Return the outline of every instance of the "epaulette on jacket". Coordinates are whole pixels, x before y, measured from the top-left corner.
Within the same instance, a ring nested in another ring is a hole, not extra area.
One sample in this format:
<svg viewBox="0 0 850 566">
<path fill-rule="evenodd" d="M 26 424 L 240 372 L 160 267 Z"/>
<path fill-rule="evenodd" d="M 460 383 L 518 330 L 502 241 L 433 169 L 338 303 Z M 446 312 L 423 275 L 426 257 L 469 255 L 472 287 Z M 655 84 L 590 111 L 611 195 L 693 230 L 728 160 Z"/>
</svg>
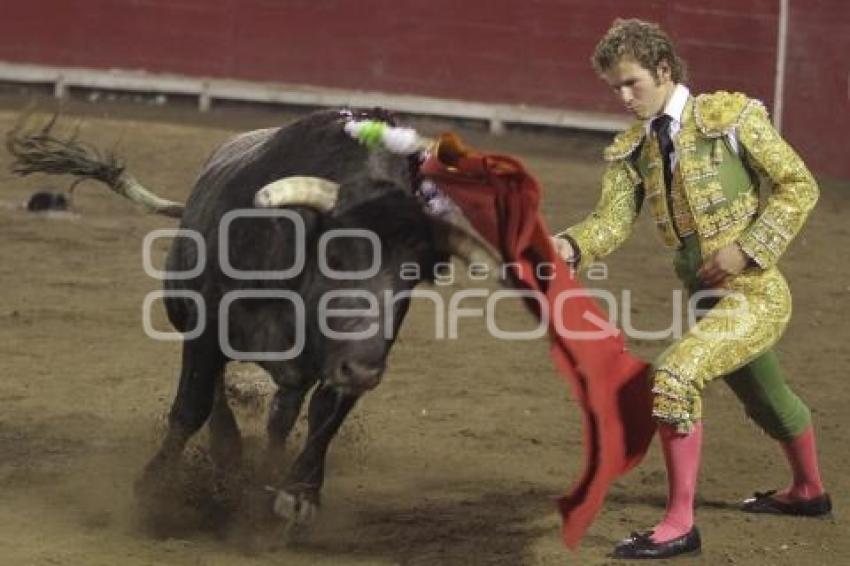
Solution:
<svg viewBox="0 0 850 566">
<path fill-rule="evenodd" d="M 634 152 L 641 144 L 645 136 L 645 125 L 641 122 L 636 122 L 626 130 L 618 134 L 610 145 L 606 147 L 603 154 L 605 160 L 611 162 L 621 160 L 626 158 Z"/>
<path fill-rule="evenodd" d="M 719 91 L 711 94 L 703 94 L 696 97 L 694 108 L 694 117 L 698 128 L 702 134 L 708 137 L 719 137 L 734 130 L 751 110 L 764 107 L 760 101 L 752 99 L 741 93 L 731 93 L 724 91 Z"/>
</svg>

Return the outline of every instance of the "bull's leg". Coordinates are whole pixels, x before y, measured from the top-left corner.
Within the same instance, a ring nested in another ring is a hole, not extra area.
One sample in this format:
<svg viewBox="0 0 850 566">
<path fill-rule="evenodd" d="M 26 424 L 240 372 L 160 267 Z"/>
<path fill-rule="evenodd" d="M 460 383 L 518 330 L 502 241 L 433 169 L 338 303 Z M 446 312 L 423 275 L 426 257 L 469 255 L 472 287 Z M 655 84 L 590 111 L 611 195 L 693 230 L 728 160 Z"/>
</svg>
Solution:
<svg viewBox="0 0 850 566">
<path fill-rule="evenodd" d="M 323 483 L 325 461 L 329 444 L 360 395 L 342 394 L 333 388 L 320 385 L 312 395 L 308 413 L 308 436 L 303 449 L 293 465 L 284 484 L 285 491 L 280 493 L 275 502 L 274 509 L 276 513 L 296 522 L 307 522 L 311 520 L 319 503 L 319 494 Z"/>
<path fill-rule="evenodd" d="M 309 386 L 296 388 L 282 387 L 276 392 L 271 404 L 267 426 L 268 442 L 266 458 L 266 467 L 269 477 L 277 477 L 283 458 L 286 440 L 295 424 Z"/>
<path fill-rule="evenodd" d="M 159 450 L 146 467 L 145 475 L 150 476 L 175 466 L 189 438 L 201 428 L 211 414 L 214 398 L 216 380 L 221 380 L 226 360 L 220 351 L 216 338 L 207 333 L 191 341 L 184 341 L 182 367 L 177 394 L 170 410 L 168 431 Z"/>
<path fill-rule="evenodd" d="M 242 452 L 242 439 L 235 416 L 227 400 L 224 381 L 224 371 L 217 375 L 215 382 L 215 390 L 212 410 L 209 421 L 210 437 L 210 450 L 213 461 L 221 467 L 228 468 L 238 464 L 241 460 Z"/>
</svg>

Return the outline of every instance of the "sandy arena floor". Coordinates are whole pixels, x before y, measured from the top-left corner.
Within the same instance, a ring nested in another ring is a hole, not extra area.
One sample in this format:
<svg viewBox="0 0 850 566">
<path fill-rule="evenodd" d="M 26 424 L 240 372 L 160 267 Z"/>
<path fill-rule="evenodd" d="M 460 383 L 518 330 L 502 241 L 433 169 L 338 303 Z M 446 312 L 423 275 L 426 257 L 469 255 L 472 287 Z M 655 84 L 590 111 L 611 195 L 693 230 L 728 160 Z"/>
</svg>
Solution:
<svg viewBox="0 0 850 566">
<path fill-rule="evenodd" d="M 657 446 L 640 468 L 617 484 L 578 554 L 569 553 L 561 544 L 553 498 L 568 488 L 579 472 L 582 451 L 579 415 L 561 378 L 551 369 L 545 342 L 501 342 L 489 336 L 481 320 L 461 325 L 461 341 L 434 339 L 430 306 L 416 303 L 406 321 L 383 384 L 361 401 L 332 447 L 322 512 L 312 533 L 287 547 L 280 533 L 214 501 L 202 434 L 187 457 L 187 494 L 172 525 L 154 529 L 132 496 L 132 483 L 155 448 L 175 389 L 180 363 L 179 344 L 151 340 L 142 332 L 141 307 L 144 295 L 160 286 L 142 270 L 141 250 L 144 234 L 176 223 L 145 214 L 126 201 L 90 183 L 77 188 L 75 216 L 29 215 L 17 207 L 32 191 L 47 186 L 66 188 L 65 180 L 13 177 L 6 152 L 0 154 L 0 272 L 3 284 L 0 309 L 0 564 L 101 565 L 442 564 L 605 564 L 612 545 L 631 530 L 650 526 L 663 510 L 666 486 Z M 850 453 L 844 433 L 850 426 L 846 303 L 850 297 L 850 268 L 841 249 L 849 242 L 850 186 L 824 185 L 821 201 L 809 225 L 782 263 L 795 295 L 795 317 L 779 348 L 791 383 L 815 411 L 825 477 L 836 507 L 835 519 L 813 520 L 747 516 L 736 510 L 737 501 L 754 491 L 783 485 L 787 474 L 779 449 L 749 423 L 729 390 L 716 382 L 707 391 L 706 441 L 698 513 L 705 551 L 693 564 L 850 564 L 850 530 L 844 517 L 850 501 Z M 184 200 L 200 164 L 218 143 L 239 130 L 284 123 L 292 116 L 269 110 L 219 109 L 202 118 L 188 105 L 153 106 L 102 101 L 69 103 L 66 115 L 82 117 L 82 137 L 101 147 L 116 147 L 138 179 L 164 196 Z M 545 213 L 554 229 L 579 220 L 596 202 L 604 136 L 512 131 L 500 138 L 456 124 L 416 122 L 425 133 L 453 127 L 475 145 L 520 156 L 546 187 Z M 610 279 L 594 283 L 617 293 L 632 290 L 634 325 L 657 330 L 669 324 L 675 282 L 670 261 L 644 217 L 629 243 L 609 260 Z M 236 406 L 252 462 L 262 445 L 267 379 L 249 365 L 231 366 L 230 381 L 263 384 Z M 0 130 L 7 131 L 17 120 L 21 98 L 0 96 Z M 516 328 L 530 325 L 529 317 L 515 304 L 506 306 L 499 319 Z M 632 349 L 651 360 L 667 343 L 632 341 Z M 169 329 L 159 305 L 153 317 L 160 329 Z"/>
</svg>

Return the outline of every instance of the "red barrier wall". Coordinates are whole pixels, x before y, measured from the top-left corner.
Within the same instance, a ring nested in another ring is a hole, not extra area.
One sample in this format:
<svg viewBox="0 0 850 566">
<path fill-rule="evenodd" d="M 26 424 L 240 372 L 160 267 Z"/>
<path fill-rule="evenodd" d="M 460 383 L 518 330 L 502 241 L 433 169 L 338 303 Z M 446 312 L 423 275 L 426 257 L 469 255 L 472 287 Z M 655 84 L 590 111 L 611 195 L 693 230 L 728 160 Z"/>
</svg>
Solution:
<svg viewBox="0 0 850 566">
<path fill-rule="evenodd" d="M 792 2 L 789 36 L 784 121 L 783 130 L 793 145 L 800 150 L 814 171 L 832 177 L 850 180 L 850 4 L 844 0 L 812 0 L 805 2 Z"/>
<path fill-rule="evenodd" d="M 711 2 L 600 0 L 430 0 L 421 3 L 384 0 L 30 0 L 8 4 L 0 21 L 0 60 L 66 66 L 135 69 L 191 75 L 275 81 L 493 102 L 521 103 L 574 110 L 619 111 L 619 105 L 591 70 L 588 60 L 596 42 L 615 17 L 638 17 L 658 21 L 671 33 L 691 68 L 689 84 L 695 92 L 717 89 L 742 90 L 773 106 L 774 79 L 779 0 L 715 0 Z M 844 0 L 815 0 L 793 3 L 785 104 L 786 135 L 819 173 L 850 179 L 850 161 L 842 156 L 839 140 L 847 138 L 850 17 Z M 813 120 L 819 124 L 816 130 L 806 125 Z"/>
</svg>

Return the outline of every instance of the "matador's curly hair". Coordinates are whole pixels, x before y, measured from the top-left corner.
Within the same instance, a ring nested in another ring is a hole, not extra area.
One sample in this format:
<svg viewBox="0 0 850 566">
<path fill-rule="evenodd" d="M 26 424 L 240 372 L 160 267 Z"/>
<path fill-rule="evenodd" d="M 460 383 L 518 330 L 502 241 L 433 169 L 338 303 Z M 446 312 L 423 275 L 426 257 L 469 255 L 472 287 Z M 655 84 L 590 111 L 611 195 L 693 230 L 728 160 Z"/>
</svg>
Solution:
<svg viewBox="0 0 850 566">
<path fill-rule="evenodd" d="M 672 42 L 669 37 L 657 24 L 635 19 L 617 19 L 596 46 L 591 61 L 595 70 L 600 74 L 609 69 L 624 57 L 633 59 L 643 67 L 650 71 L 653 77 L 657 79 L 657 67 L 664 60 L 670 65 L 672 80 L 677 83 L 683 82 L 687 79 L 685 62 L 676 53 Z"/>
</svg>

